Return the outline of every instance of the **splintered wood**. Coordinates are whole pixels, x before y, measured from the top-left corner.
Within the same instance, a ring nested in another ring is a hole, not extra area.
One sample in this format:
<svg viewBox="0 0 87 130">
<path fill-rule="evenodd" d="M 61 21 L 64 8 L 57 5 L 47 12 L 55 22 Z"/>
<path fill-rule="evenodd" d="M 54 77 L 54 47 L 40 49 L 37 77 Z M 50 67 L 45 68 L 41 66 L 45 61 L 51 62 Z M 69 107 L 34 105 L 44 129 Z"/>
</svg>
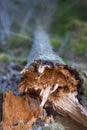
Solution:
<svg viewBox="0 0 87 130">
<path fill-rule="evenodd" d="M 29 130 L 32 126 L 32 124 L 36 121 L 37 117 L 41 117 L 42 109 L 40 107 L 40 102 L 38 98 L 36 96 L 36 99 L 29 97 L 29 95 L 26 95 L 22 97 L 14 96 L 10 90 L 9 92 L 7 92 L 4 96 L 3 111 L 3 130 Z"/>
<path fill-rule="evenodd" d="M 36 61 L 33 63 L 28 67 L 23 69 L 24 70 L 20 73 L 23 75 L 24 75 L 24 79 L 22 81 L 19 86 L 19 92 L 21 93 L 25 93 L 25 95 L 23 96 L 14 96 L 11 91 L 5 93 L 7 94 L 4 95 L 3 112 L 3 130 L 27 130 L 31 128 L 33 123 L 35 122 L 38 117 L 41 118 L 43 118 L 43 107 L 46 108 L 51 106 L 56 112 L 62 114 L 60 115 L 69 116 L 80 123 L 87 127 L 87 122 L 86 124 L 87 118 L 87 112 L 84 104 L 81 98 L 82 90 L 82 80 L 79 74 L 76 70 L 71 68 L 66 65 L 58 64 L 54 64 L 53 68 L 49 63 L 43 64 L 41 62 L 43 61 Z M 42 68 L 41 69 L 41 64 L 42 66 Z"/>
</svg>

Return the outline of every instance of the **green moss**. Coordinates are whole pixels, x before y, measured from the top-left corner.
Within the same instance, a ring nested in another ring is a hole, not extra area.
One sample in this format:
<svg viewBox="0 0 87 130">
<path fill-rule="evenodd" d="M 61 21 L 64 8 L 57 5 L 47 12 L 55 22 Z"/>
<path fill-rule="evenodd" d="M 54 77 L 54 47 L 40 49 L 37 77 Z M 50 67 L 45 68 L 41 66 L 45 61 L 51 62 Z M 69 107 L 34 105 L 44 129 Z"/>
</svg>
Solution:
<svg viewBox="0 0 87 130">
<path fill-rule="evenodd" d="M 0 93 L 2 93 L 2 90 L 0 88 Z"/>
<path fill-rule="evenodd" d="M 2 53 L 1 55 L 0 53 L 0 60 L 5 63 L 10 62 L 8 61 L 14 60 L 14 58 L 6 54 Z"/>
<path fill-rule="evenodd" d="M 80 54 L 78 55 L 84 56 L 87 50 L 87 44 L 86 43 L 81 41 L 81 43 L 75 45 L 75 54 Z M 83 41 L 84 41 L 84 40 L 83 39 Z"/>
<path fill-rule="evenodd" d="M 21 42 L 21 38 L 16 36 L 17 37 L 12 37 L 14 38 L 10 39 L 8 47 L 13 48 L 17 46 L 19 42 L 20 43 Z"/>
<path fill-rule="evenodd" d="M 83 28 L 80 32 L 80 36 L 87 36 L 87 26 Z"/>
<path fill-rule="evenodd" d="M 31 36 L 26 34 L 27 35 L 23 35 L 23 36 L 19 34 L 17 35 L 19 36 L 15 36 L 9 40 L 9 45 L 8 46 L 12 48 L 19 46 L 23 43 L 25 42 L 26 44 L 28 40 L 28 44 L 31 39 Z M 24 44 L 25 46 L 27 45 L 25 44 Z"/>
<path fill-rule="evenodd" d="M 3 48 L 3 52 L 5 52 L 5 53 L 15 57 L 22 57 L 20 58 L 28 56 L 30 48 L 31 48 L 31 43 L 29 39 L 25 39 L 24 39 L 21 37 L 16 36 L 14 37 L 9 40 L 7 45 Z M 27 36 L 29 38 L 30 36 L 29 37 Z"/>
<path fill-rule="evenodd" d="M 21 37 L 16 36 L 12 38 L 7 42 L 9 42 L 8 47 L 7 45 L 6 49 L 14 49 L 20 47 L 24 47 L 24 48 L 29 46 L 29 40 L 30 36 L 25 36 L 28 38 L 26 39 L 25 39 Z"/>
<path fill-rule="evenodd" d="M 24 63 L 28 60 L 27 59 L 26 57 L 22 58 L 18 57 L 19 58 L 12 56 L 11 56 L 7 54 L 3 53 L 4 54 L 0 54 L 0 60 L 5 63 L 7 63 L 11 61 L 16 62 Z"/>
<path fill-rule="evenodd" d="M 80 58 L 78 59 L 83 59 L 84 56 L 84 61 L 86 59 L 87 55 L 87 23 L 77 20 L 75 20 L 71 23 L 71 27 L 70 25 L 72 31 L 71 35 L 70 42 L 68 45 L 67 50 L 65 56 L 66 54 L 68 57 L 69 55 L 70 54 L 75 57 L 75 56 L 78 57 Z M 68 51 L 68 55 L 67 55 L 67 54 Z"/>
<path fill-rule="evenodd" d="M 57 50 L 60 48 L 62 41 L 61 39 L 52 38 L 51 41 L 51 43 L 54 49 Z"/>
<path fill-rule="evenodd" d="M 83 21 L 76 19 L 72 21 L 72 26 L 80 28 L 82 28 L 86 26 L 87 26 L 87 23 Z"/>
<path fill-rule="evenodd" d="M 69 28 L 68 25 L 75 19 L 77 14 L 76 13 L 77 9 L 71 0 L 65 0 L 67 1 L 62 0 L 58 0 L 58 1 L 54 14 L 54 18 L 52 24 L 52 32 L 56 33 L 60 35 L 65 35 L 68 30 L 69 32 Z"/>
<path fill-rule="evenodd" d="M 1 55 L 0 53 L 0 57 L 1 61 L 5 62 L 6 63 L 10 61 L 17 61 L 22 63 L 26 63 L 28 55 L 29 55 L 29 51 L 31 47 L 31 42 L 28 40 L 22 39 L 21 37 L 15 36 L 17 37 L 14 37 L 8 41 L 8 43 L 4 48 L 3 46 L 3 51 Z"/>
</svg>

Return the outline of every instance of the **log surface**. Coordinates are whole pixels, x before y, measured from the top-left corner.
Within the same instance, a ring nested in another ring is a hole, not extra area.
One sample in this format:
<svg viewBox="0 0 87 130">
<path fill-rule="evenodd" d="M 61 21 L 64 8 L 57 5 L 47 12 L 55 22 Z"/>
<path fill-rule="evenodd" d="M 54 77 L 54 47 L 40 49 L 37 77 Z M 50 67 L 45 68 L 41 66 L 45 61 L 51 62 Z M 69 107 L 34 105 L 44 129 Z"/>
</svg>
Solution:
<svg viewBox="0 0 87 130">
<path fill-rule="evenodd" d="M 27 67 L 32 63 L 37 60 L 41 60 L 57 62 L 60 63 L 65 64 L 61 58 L 57 55 L 55 53 L 53 50 L 52 46 L 50 45 L 50 41 L 48 35 L 44 30 L 42 27 L 37 27 L 39 28 L 35 31 L 34 36 L 33 43 L 30 54 L 29 55 Z"/>
</svg>

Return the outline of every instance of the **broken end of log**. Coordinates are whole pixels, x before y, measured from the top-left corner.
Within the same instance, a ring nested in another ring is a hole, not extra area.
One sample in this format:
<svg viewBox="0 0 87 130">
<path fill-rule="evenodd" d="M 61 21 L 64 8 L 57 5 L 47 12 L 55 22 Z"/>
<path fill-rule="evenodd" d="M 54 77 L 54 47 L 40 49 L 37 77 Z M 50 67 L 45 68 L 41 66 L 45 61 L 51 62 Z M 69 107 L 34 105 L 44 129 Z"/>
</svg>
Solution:
<svg viewBox="0 0 87 130">
<path fill-rule="evenodd" d="M 83 86 L 83 80 L 81 76 L 77 70 L 73 68 L 67 66 L 67 65 L 54 62 L 51 61 L 39 60 L 34 62 L 31 65 L 23 70 L 22 73 L 25 77 L 23 81 L 21 83 L 19 87 L 19 92 L 26 92 L 30 95 L 32 95 L 35 99 L 35 94 L 41 101 L 40 105 L 41 107 L 48 106 L 49 108 L 49 101 L 52 105 L 54 110 L 55 110 L 62 115 L 64 115 L 69 116 L 77 121 L 82 124 L 86 126 L 87 126 L 85 120 L 87 117 L 87 113 L 85 108 L 83 107 L 85 106 L 83 100 L 82 101 L 82 96 L 84 91 Z"/>
<path fill-rule="evenodd" d="M 62 94 L 60 93 L 64 94 L 69 93 L 76 92 L 76 96 L 81 104 L 82 97 L 84 93 L 83 82 L 83 80 L 81 76 L 77 70 L 66 65 L 65 64 L 57 63 L 54 61 L 36 60 L 38 61 L 35 61 L 27 67 L 24 68 L 22 72 L 21 70 L 21 74 L 24 75 L 25 78 L 24 79 L 19 86 L 19 92 L 25 92 L 29 90 L 30 92 L 30 89 L 37 90 L 40 92 L 41 91 L 49 86 L 51 87 L 51 92 L 52 94 L 54 90 L 56 93 L 55 88 L 57 91 L 58 96 Z"/>
</svg>

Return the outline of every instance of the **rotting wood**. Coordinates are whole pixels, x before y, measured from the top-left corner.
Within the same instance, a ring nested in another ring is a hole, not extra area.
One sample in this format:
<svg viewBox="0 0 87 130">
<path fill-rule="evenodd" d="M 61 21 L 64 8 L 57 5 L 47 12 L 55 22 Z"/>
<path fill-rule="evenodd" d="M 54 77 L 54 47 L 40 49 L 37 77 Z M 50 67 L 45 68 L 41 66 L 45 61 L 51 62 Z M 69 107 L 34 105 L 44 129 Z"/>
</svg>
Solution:
<svg viewBox="0 0 87 130">
<path fill-rule="evenodd" d="M 49 42 L 49 40 L 45 32 L 41 30 L 35 32 L 35 37 L 33 45 L 29 59 L 27 66 L 21 71 L 21 74 L 25 77 L 22 81 L 19 86 L 19 92 L 21 93 L 25 93 L 26 100 L 23 100 L 23 97 L 19 97 L 15 96 L 15 102 L 14 104 L 13 95 L 12 100 L 7 100 L 11 98 L 10 94 L 6 92 L 6 96 L 4 97 L 3 110 L 3 130 L 6 130 L 5 126 L 7 126 L 4 124 L 7 124 L 11 127 L 17 119 L 20 123 L 20 119 L 18 116 L 13 122 L 13 116 L 15 117 L 15 114 L 16 115 L 18 110 L 20 110 L 19 115 L 24 114 L 24 117 L 22 117 L 22 123 L 26 114 L 25 112 L 21 111 L 21 109 L 27 109 L 27 115 L 29 115 L 29 117 L 27 117 L 29 122 L 32 122 L 33 117 L 34 118 L 36 119 L 39 115 L 35 116 L 33 114 L 32 118 L 28 118 L 30 117 L 29 112 L 30 114 L 30 104 L 32 104 L 32 110 L 35 105 L 32 101 L 33 100 L 38 101 L 39 99 L 39 104 L 37 104 L 37 107 L 41 108 L 53 107 L 53 109 L 59 113 L 60 113 L 65 116 L 69 116 L 80 123 L 87 127 L 86 120 L 87 122 L 87 113 L 85 105 L 82 99 L 83 91 L 83 80 L 80 75 L 78 71 L 66 65 L 58 55 L 54 53 L 51 46 Z M 21 105 L 22 101 L 25 104 L 26 101 L 29 96 L 33 99 L 26 103 L 29 107 L 28 106 L 28 110 L 26 105 Z M 13 115 L 11 116 L 9 118 L 9 124 L 8 124 L 7 119 L 9 115 L 6 112 L 10 109 L 9 114 Z M 15 113 L 13 109 L 16 105 Z M 12 109 L 10 104 L 11 104 L 11 102 L 13 106 Z M 22 127 L 23 122 L 20 126 Z M 26 127 L 24 126 L 23 130 Z M 21 104 L 20 102 L 19 100 L 21 100 Z M 30 123 L 31 127 L 32 123 Z M 20 128 L 17 129 L 20 130 Z M 34 109 L 33 112 L 34 114 Z"/>
<path fill-rule="evenodd" d="M 80 91 L 81 87 L 77 85 L 80 85 L 82 78 L 81 80 L 80 76 L 77 71 L 71 68 L 68 70 L 68 66 L 64 65 L 57 64 L 53 68 L 46 66 L 45 67 L 44 71 L 41 73 L 38 72 L 38 69 L 34 71 L 33 71 L 26 69 L 23 71 L 22 72 L 25 76 L 26 77 L 22 82 L 20 85 L 19 90 L 21 92 L 25 92 L 27 89 L 27 93 L 30 93 L 30 90 L 34 91 L 37 89 L 39 93 L 40 97 L 41 99 L 42 97 L 41 106 L 49 106 L 49 104 L 52 104 L 53 107 L 57 112 L 63 114 L 61 115 L 69 116 L 77 121 L 82 124 L 86 126 L 87 126 L 87 122 L 86 124 L 87 118 L 87 111 L 84 103 L 81 98 Z M 38 63 L 36 68 L 40 67 L 39 66 Z M 75 76 L 74 74 L 73 72 L 75 72 Z M 46 101 L 46 105 L 45 103 Z M 36 65 L 36 62 L 35 63 Z M 71 69 L 71 72 L 70 70 Z"/>
<path fill-rule="evenodd" d="M 32 126 L 32 124 L 36 121 L 37 117 L 41 117 L 42 115 L 42 110 L 40 106 L 40 102 L 38 98 L 36 96 L 36 99 L 35 99 L 31 97 L 28 96 L 30 95 L 25 95 L 21 97 L 13 95 L 14 94 L 10 91 L 9 91 L 5 94 L 4 95 L 3 110 L 3 130 L 29 130 Z"/>
</svg>

